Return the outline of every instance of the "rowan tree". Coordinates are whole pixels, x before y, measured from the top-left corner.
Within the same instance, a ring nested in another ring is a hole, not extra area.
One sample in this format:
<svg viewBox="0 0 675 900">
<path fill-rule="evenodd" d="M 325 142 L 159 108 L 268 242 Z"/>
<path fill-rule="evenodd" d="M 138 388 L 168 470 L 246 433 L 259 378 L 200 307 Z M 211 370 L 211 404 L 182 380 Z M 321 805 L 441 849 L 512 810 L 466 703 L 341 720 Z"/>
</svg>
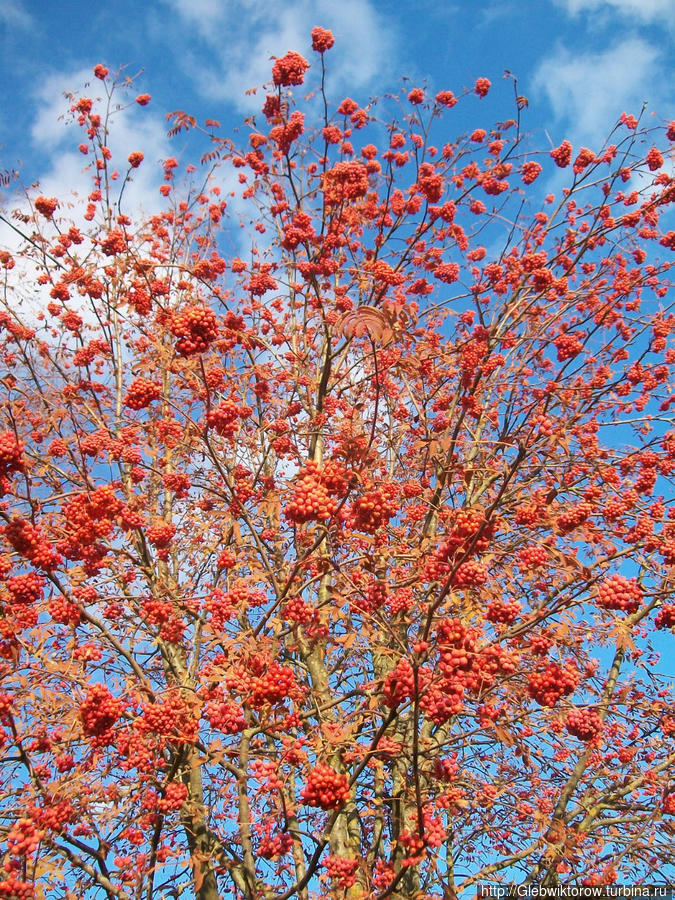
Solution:
<svg viewBox="0 0 675 900">
<path fill-rule="evenodd" d="M 482 879 L 587 885 L 671 877 L 675 800 L 672 689 L 657 655 L 673 639 L 675 542 L 673 389 L 668 270 L 675 234 L 663 226 L 675 191 L 663 154 L 675 124 L 646 127 L 626 113 L 601 148 L 533 150 L 520 125 L 525 99 L 514 94 L 513 118 L 451 139 L 457 102 L 474 116 L 491 85 L 485 77 L 457 95 L 414 87 L 379 103 L 326 97 L 324 59 L 333 35 L 317 27 L 312 64 L 294 51 L 275 61 L 261 115 L 249 121 L 248 145 L 240 149 L 185 113 L 172 113 L 172 130 L 209 143 L 199 166 L 163 161 L 162 211 L 146 217 L 122 211 L 124 188 L 145 161 L 140 149 L 124 161 L 110 156 L 108 135 L 129 84 L 97 65 L 94 96 L 69 98 L 93 188 L 81 208 L 31 189 L 26 206 L 3 217 L 23 238 L 3 252 L 0 614 L 1 834 L 4 854 L 0 897 L 281 900 L 451 897 Z"/>
</svg>

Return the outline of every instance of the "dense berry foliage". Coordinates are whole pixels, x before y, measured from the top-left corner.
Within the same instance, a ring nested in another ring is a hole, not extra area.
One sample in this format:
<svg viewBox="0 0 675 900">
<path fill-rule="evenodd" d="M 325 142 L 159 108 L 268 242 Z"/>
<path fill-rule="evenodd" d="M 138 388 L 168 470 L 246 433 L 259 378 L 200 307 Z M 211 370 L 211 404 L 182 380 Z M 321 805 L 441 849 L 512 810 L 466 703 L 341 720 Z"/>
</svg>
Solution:
<svg viewBox="0 0 675 900">
<path fill-rule="evenodd" d="M 485 77 L 457 93 L 412 87 L 380 103 L 325 97 L 324 60 L 334 36 L 316 27 L 311 61 L 292 50 L 274 62 L 262 109 L 238 148 L 185 113 L 173 113 L 173 134 L 192 128 L 207 144 L 201 169 L 167 158 L 160 169 L 161 211 L 144 219 L 120 212 L 120 192 L 146 160 L 140 150 L 118 161 L 106 145 L 122 84 L 98 64 L 95 97 L 71 97 L 71 111 L 94 181 L 82 207 L 32 191 L 11 221 L 25 239 L 1 253 L 0 351 L 5 370 L 0 410 L 0 897 L 288 900 L 451 897 L 490 876 L 545 884 L 659 881 L 672 869 L 672 817 L 675 813 L 673 695 L 658 654 L 673 645 L 675 540 L 672 312 L 668 292 L 675 187 L 665 163 L 675 124 L 646 127 L 625 114 L 602 147 L 532 150 L 521 128 L 522 105 L 492 129 L 478 118 L 491 85 Z"/>
</svg>

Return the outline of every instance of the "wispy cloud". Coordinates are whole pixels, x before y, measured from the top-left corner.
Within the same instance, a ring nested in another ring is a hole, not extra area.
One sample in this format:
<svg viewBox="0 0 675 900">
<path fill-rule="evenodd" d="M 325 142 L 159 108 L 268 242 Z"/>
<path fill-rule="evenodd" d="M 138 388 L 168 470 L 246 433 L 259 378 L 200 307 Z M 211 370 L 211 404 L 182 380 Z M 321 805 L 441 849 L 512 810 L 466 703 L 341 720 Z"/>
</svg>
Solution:
<svg viewBox="0 0 675 900">
<path fill-rule="evenodd" d="M 24 30 L 30 29 L 33 25 L 33 19 L 23 6 L 20 0 L 4 0 L 0 6 L 0 24 L 9 28 L 18 28 Z"/>
<path fill-rule="evenodd" d="M 343 0 L 339 4 L 328 0 L 296 0 L 282 4 L 265 5 L 245 0 L 164 0 L 181 18 L 184 26 L 189 28 L 209 47 L 209 64 L 205 66 L 203 56 L 196 51 L 182 54 L 181 59 L 195 85 L 203 96 L 219 100 L 226 100 L 244 112 L 253 112 L 260 103 L 245 92 L 270 80 L 270 57 L 282 55 L 291 49 L 306 53 L 315 63 L 318 57 L 310 52 L 310 31 L 314 24 L 330 28 L 342 47 L 349 50 L 336 57 L 331 66 L 330 77 L 333 90 L 352 89 L 371 85 L 385 66 L 389 71 L 394 43 L 392 34 L 371 0 Z"/>
<path fill-rule="evenodd" d="M 566 9 L 568 13 L 575 16 L 590 12 L 610 12 L 619 14 L 623 17 L 646 23 L 657 22 L 662 22 L 665 27 L 671 27 L 675 18 L 675 0 L 556 0 L 556 4 Z"/>
<path fill-rule="evenodd" d="M 623 111 L 638 114 L 646 101 L 664 117 L 668 116 L 666 86 L 663 82 L 661 51 L 642 38 L 634 37 L 624 40 L 603 51 L 580 53 L 562 47 L 540 64 L 533 77 L 534 90 L 547 98 L 552 108 L 556 125 L 562 126 L 566 136 L 595 145 L 600 144 Z"/>
</svg>

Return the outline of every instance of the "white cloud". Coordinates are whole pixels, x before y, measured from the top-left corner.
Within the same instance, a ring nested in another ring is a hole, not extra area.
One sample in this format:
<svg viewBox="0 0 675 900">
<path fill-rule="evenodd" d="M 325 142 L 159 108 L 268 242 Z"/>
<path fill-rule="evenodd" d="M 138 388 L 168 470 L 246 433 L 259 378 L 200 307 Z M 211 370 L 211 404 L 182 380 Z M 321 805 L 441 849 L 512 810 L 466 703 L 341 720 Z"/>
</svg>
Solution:
<svg viewBox="0 0 675 900">
<path fill-rule="evenodd" d="M 289 50 L 296 50 L 307 55 L 310 63 L 318 64 L 318 56 L 310 50 L 310 32 L 314 24 L 331 29 L 339 46 L 349 51 L 327 57 L 330 89 L 334 92 L 354 90 L 371 84 L 386 65 L 388 70 L 393 44 L 391 32 L 370 0 L 343 0 L 339 4 L 329 0 L 296 0 L 282 4 L 261 4 L 246 0 L 163 0 L 209 45 L 210 65 L 205 67 L 203 56 L 184 54 L 182 59 L 198 89 L 204 96 L 227 100 L 245 112 L 255 111 L 261 105 L 256 97 L 246 96 L 246 91 L 259 86 L 271 78 L 270 56 L 281 56 Z"/>
<path fill-rule="evenodd" d="M 565 8 L 569 14 L 577 16 L 589 12 L 612 12 L 640 22 L 661 22 L 667 27 L 671 27 L 675 16 L 675 0 L 556 0 L 557 4 Z"/>
<path fill-rule="evenodd" d="M 0 23 L 9 28 L 18 28 L 24 30 L 28 30 L 33 27 L 33 19 L 25 9 L 19 0 L 4 0 L 0 6 Z"/>
<path fill-rule="evenodd" d="M 664 95 L 662 62 L 659 50 L 645 40 L 633 36 L 603 51 L 583 53 L 562 48 L 540 64 L 533 78 L 535 91 L 546 96 L 552 107 L 556 124 L 564 126 L 565 136 L 575 141 L 589 142 L 594 150 L 604 140 L 623 111 L 638 115 L 645 101 L 665 119 L 670 111 L 664 107 L 668 101 Z"/>
</svg>

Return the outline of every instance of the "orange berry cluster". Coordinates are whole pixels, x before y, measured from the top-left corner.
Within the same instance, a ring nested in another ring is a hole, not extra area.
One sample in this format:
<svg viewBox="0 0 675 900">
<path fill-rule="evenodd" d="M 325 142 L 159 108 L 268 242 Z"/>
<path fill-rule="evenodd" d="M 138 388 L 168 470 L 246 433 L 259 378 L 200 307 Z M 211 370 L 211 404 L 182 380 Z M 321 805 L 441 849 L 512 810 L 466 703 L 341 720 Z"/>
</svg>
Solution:
<svg viewBox="0 0 675 900">
<path fill-rule="evenodd" d="M 7 898 L 7 900 L 31 900 L 35 897 L 34 886 L 33 882 L 29 882 L 21 880 L 13 876 L 11 876 L 0 882 L 0 898 Z"/>
<path fill-rule="evenodd" d="M 168 812 L 178 810 L 182 807 L 187 797 L 187 786 L 181 782 L 177 782 L 173 781 L 168 783 L 165 788 L 163 797 L 157 801 L 157 805 L 158 809 L 163 812 Z"/>
<path fill-rule="evenodd" d="M 558 529 L 561 534 L 567 534 L 583 524 L 593 512 L 593 508 L 590 502 L 584 500 L 571 506 L 559 515 L 556 519 L 556 524 Z"/>
<path fill-rule="evenodd" d="M 147 407 L 154 401 L 159 399 L 161 395 L 161 387 L 158 382 L 143 378 L 139 378 L 132 382 L 129 387 L 122 403 L 127 407 L 134 410 L 140 410 Z"/>
<path fill-rule="evenodd" d="M 63 624 L 75 627 L 80 624 L 81 618 L 81 612 L 77 605 L 70 602 L 62 596 L 56 596 L 48 603 L 48 611 L 54 622 Z"/>
<path fill-rule="evenodd" d="M 119 719 L 121 711 L 121 702 L 113 696 L 107 687 L 102 684 L 94 684 L 88 691 L 80 707 L 80 716 L 82 721 L 84 733 L 89 737 L 104 736 Z"/>
<path fill-rule="evenodd" d="M 665 815 L 671 815 L 675 816 L 675 793 L 669 793 L 664 799 L 662 807 L 662 813 Z"/>
<path fill-rule="evenodd" d="M 342 890 L 347 890 L 355 884 L 356 880 L 356 875 L 359 864 L 357 859 L 333 855 L 327 857 L 324 863 L 329 878 L 336 883 L 337 887 Z"/>
<path fill-rule="evenodd" d="M 584 347 L 577 335 L 564 332 L 557 337 L 553 342 L 557 351 L 557 361 L 562 362 L 572 359 L 578 355 Z"/>
<path fill-rule="evenodd" d="M 171 523 L 159 521 L 153 524 L 146 529 L 146 535 L 149 542 L 154 546 L 159 549 L 165 548 L 169 546 L 176 532 L 176 527 Z"/>
<path fill-rule="evenodd" d="M 327 811 L 342 808 L 349 798 L 350 794 L 349 781 L 346 774 L 336 772 L 332 767 L 326 764 L 320 763 L 311 771 L 306 784 L 301 794 L 302 801 L 307 805 L 317 807 Z"/>
<path fill-rule="evenodd" d="M 0 434 L 0 476 L 4 477 L 13 472 L 18 471 L 22 471 L 24 466 L 23 453 L 24 447 L 22 442 L 18 440 L 13 432 L 4 432 Z"/>
<path fill-rule="evenodd" d="M 542 706 L 553 707 L 562 696 L 566 696 L 573 693 L 578 683 L 578 673 L 572 663 L 567 663 L 562 666 L 557 663 L 551 663 L 542 671 L 532 673 L 528 679 L 528 694 Z"/>
<path fill-rule="evenodd" d="M 237 431 L 239 420 L 248 417 L 251 413 L 251 408 L 236 402 L 231 399 L 226 399 L 210 410 L 206 416 L 206 422 L 208 427 L 212 428 L 220 435 L 226 437 L 232 437 Z"/>
<path fill-rule="evenodd" d="M 37 567 L 47 570 L 53 569 L 61 563 L 62 559 L 51 547 L 36 527 L 26 520 L 16 516 L 3 530 L 7 540 L 20 555 L 30 560 Z"/>
<path fill-rule="evenodd" d="M 282 701 L 288 697 L 295 691 L 296 685 L 295 677 L 292 668 L 285 666 L 281 666 L 274 661 L 268 669 L 253 680 L 249 702 L 252 707 L 259 709 L 267 704 L 273 705 Z"/>
<path fill-rule="evenodd" d="M 321 472 L 316 463 L 310 461 L 305 466 L 295 483 L 295 489 L 293 497 L 284 509 L 287 520 L 296 524 L 300 524 L 314 520 L 319 521 L 324 521 L 331 518 L 337 510 L 337 503 L 331 496 L 328 488 L 321 478 Z"/>
<path fill-rule="evenodd" d="M 212 701 L 206 704 L 203 717 L 207 718 L 212 728 L 216 729 L 226 734 L 235 734 L 244 730 L 247 725 L 243 709 L 239 704 L 231 700 L 225 701 Z"/>
<path fill-rule="evenodd" d="M 35 851 L 43 836 L 43 832 L 39 830 L 36 824 L 32 819 L 23 817 L 19 819 L 15 822 L 7 836 L 8 851 L 14 855 L 26 856 L 31 854 Z"/>
<path fill-rule="evenodd" d="M 602 583 L 598 587 L 597 603 L 601 608 L 609 610 L 619 610 L 631 614 L 636 612 L 641 604 L 642 596 L 642 589 L 635 579 L 627 579 L 617 574 Z"/>
<path fill-rule="evenodd" d="M 166 737 L 179 737 L 184 740 L 189 741 L 194 740 L 197 723 L 192 718 L 189 708 L 179 694 L 174 693 L 162 698 L 162 702 L 143 704 L 143 717 L 136 722 L 140 732 L 148 733 L 149 732 Z"/>
<path fill-rule="evenodd" d="M 8 579 L 6 583 L 12 602 L 26 605 L 34 603 L 42 598 L 43 591 L 45 584 L 45 580 L 34 572 L 30 572 L 25 574 L 14 576 Z"/>
<path fill-rule="evenodd" d="M 533 569 L 541 567 L 547 564 L 549 557 L 548 551 L 544 546 L 538 545 L 524 547 L 518 553 L 518 563 L 525 569 Z"/>
<path fill-rule="evenodd" d="M 603 723 L 598 713 L 595 709 L 587 708 L 582 709 L 573 709 L 566 718 L 565 725 L 569 733 L 577 737 L 583 741 L 590 741 L 602 731 Z"/>
<path fill-rule="evenodd" d="M 657 615 L 655 621 L 655 625 L 657 629 L 667 629 L 675 626 L 675 604 L 663 605 Z"/>
<path fill-rule="evenodd" d="M 176 344 L 176 351 L 183 357 L 205 352 L 211 343 L 217 339 L 219 331 L 217 318 L 215 312 L 207 306 L 190 306 L 176 316 L 171 326 L 171 332 L 179 339 Z"/>
<path fill-rule="evenodd" d="M 458 589 L 464 589 L 474 587 L 478 587 L 485 584 L 488 578 L 488 571 L 484 565 L 474 560 L 469 560 L 458 567 L 452 578 L 452 586 Z"/>
<path fill-rule="evenodd" d="M 355 500 L 351 510 L 354 527 L 358 530 L 371 534 L 387 523 L 397 512 L 397 505 L 394 501 L 395 493 L 392 486 L 386 486 L 379 488 L 368 491 Z"/>
<path fill-rule="evenodd" d="M 488 621 L 501 624 L 511 624 L 516 620 L 522 609 L 521 604 L 517 601 L 513 599 L 506 602 L 502 601 L 494 601 L 488 604 L 485 616 Z"/>
<path fill-rule="evenodd" d="M 462 509 L 457 512 L 452 523 L 451 531 L 436 553 L 436 557 L 441 560 L 448 560 L 454 557 L 468 552 L 470 547 L 472 553 L 478 554 L 488 550 L 495 527 L 495 523 L 488 523 L 480 510 L 472 509 Z"/>
</svg>

